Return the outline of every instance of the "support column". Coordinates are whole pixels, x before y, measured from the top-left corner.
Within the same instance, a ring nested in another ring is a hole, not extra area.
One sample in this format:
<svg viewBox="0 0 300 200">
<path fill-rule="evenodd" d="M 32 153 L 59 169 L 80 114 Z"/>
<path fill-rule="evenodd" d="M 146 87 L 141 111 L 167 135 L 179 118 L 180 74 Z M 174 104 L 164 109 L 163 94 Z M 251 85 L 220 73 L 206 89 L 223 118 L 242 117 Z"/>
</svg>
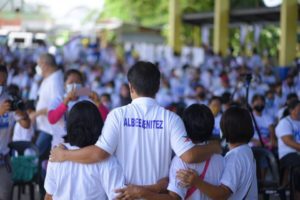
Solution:
<svg viewBox="0 0 300 200">
<path fill-rule="evenodd" d="M 198 26 L 194 26 L 193 29 L 193 42 L 195 47 L 200 47 L 201 45 L 201 40 L 200 27 Z"/>
<path fill-rule="evenodd" d="M 297 35 L 297 27 L 298 11 L 298 7 L 297 0 L 284 0 L 282 3 L 281 7 L 280 26 L 281 31 L 280 40 L 280 45 L 279 64 L 280 66 L 285 67 L 291 64 L 294 59 L 296 55 Z"/>
<path fill-rule="evenodd" d="M 215 0 L 214 15 L 214 35 L 213 48 L 215 53 L 219 53 L 220 52 L 224 55 L 225 55 L 228 45 L 228 33 L 229 25 L 228 27 L 229 17 L 229 12 L 230 0 Z"/>
<path fill-rule="evenodd" d="M 181 52 L 181 17 L 180 0 L 169 0 L 169 35 L 168 42 L 170 46 L 173 50 L 174 52 L 179 53 Z"/>
</svg>

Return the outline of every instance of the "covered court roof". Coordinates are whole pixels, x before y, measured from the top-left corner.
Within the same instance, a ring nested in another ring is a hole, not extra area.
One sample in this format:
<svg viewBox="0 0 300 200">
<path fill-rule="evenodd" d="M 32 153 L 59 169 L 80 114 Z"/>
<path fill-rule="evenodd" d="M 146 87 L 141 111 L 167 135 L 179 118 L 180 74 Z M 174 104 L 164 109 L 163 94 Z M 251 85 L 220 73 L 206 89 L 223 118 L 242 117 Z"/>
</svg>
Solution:
<svg viewBox="0 0 300 200">
<path fill-rule="evenodd" d="M 281 7 L 277 7 L 271 8 L 264 7 L 262 8 L 238 9 L 231 10 L 229 16 L 230 14 L 230 18 L 229 20 L 230 24 L 240 23 L 259 24 L 274 23 L 278 23 L 280 20 L 280 13 Z M 210 25 L 214 23 L 214 12 L 204 12 L 200 13 L 196 13 L 184 14 L 183 17 L 183 21 L 186 23 L 194 25 Z M 300 7 L 298 4 L 298 13 L 300 13 Z M 298 14 L 298 21 L 300 21 L 300 14 Z"/>
</svg>

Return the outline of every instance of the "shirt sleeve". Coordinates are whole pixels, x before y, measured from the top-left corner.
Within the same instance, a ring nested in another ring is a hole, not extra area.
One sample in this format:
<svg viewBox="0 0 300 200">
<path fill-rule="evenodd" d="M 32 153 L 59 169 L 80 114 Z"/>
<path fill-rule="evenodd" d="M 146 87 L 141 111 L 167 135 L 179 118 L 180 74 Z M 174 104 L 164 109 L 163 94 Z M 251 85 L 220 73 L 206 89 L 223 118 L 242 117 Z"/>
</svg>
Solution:
<svg viewBox="0 0 300 200">
<path fill-rule="evenodd" d="M 281 120 L 277 126 L 275 130 L 276 134 L 277 137 L 280 138 L 287 135 L 291 135 L 293 134 L 292 125 L 288 120 L 289 119 L 285 118 Z"/>
<path fill-rule="evenodd" d="M 49 119 L 50 124 L 54 124 L 60 120 L 64 115 L 68 108 L 64 103 L 61 103 L 59 106 L 54 109 L 49 111 L 48 114 L 48 121 Z"/>
<path fill-rule="evenodd" d="M 102 133 L 99 138 L 96 144 L 96 146 L 97 146 L 112 155 L 115 151 L 117 147 L 119 136 L 119 131 L 120 127 L 118 123 L 118 119 L 117 116 L 116 109 L 108 114 L 107 118 L 104 124 L 104 126 L 102 130 Z"/>
<path fill-rule="evenodd" d="M 186 195 L 187 191 L 187 188 L 182 187 L 179 185 L 179 181 L 180 180 L 176 179 L 176 172 L 181 169 L 186 169 L 186 168 L 183 161 L 179 158 L 178 157 L 174 157 L 171 164 L 169 175 L 169 179 L 168 190 L 175 193 L 181 197 L 181 199 L 184 199 Z"/>
<path fill-rule="evenodd" d="M 45 179 L 44 187 L 47 193 L 51 195 L 53 195 L 55 193 L 57 185 L 56 183 L 55 176 L 55 165 L 57 164 L 49 162 L 48 162 L 46 178 Z"/>
<path fill-rule="evenodd" d="M 122 169 L 115 157 L 111 156 L 108 160 L 104 161 L 106 162 L 102 172 L 101 176 L 98 176 L 101 178 L 101 182 L 104 190 L 107 195 L 109 200 L 112 200 L 116 198 L 117 194 L 115 191 L 117 189 L 124 188 L 125 186 L 125 181 Z"/>
<path fill-rule="evenodd" d="M 231 192 L 234 193 L 238 190 L 238 188 L 240 185 L 240 179 L 241 169 L 242 171 L 240 164 L 233 159 L 231 159 L 226 161 L 225 168 L 223 172 L 220 183 L 230 188 Z"/>
<path fill-rule="evenodd" d="M 194 144 L 190 141 L 192 140 L 188 139 L 184 125 L 181 119 L 176 115 L 175 114 L 173 118 L 170 122 L 171 140 L 171 146 L 176 155 L 179 157 L 184 153 L 194 147 Z"/>
</svg>

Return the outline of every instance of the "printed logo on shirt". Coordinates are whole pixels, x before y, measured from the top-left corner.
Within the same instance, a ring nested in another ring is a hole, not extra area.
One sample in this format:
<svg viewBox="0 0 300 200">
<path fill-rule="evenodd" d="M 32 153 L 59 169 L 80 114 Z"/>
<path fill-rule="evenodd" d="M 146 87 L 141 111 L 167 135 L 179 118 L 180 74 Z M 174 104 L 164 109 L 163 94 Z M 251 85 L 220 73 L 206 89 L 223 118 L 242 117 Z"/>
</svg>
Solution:
<svg viewBox="0 0 300 200">
<path fill-rule="evenodd" d="M 137 118 L 125 118 L 124 121 L 124 127 L 136 127 L 146 129 L 163 129 L 163 120 L 145 120 Z"/>
<path fill-rule="evenodd" d="M 8 128 L 9 126 L 9 114 L 7 113 L 3 114 L 5 115 L 0 116 L 0 129 Z"/>
<path fill-rule="evenodd" d="M 295 139 L 297 142 L 300 142 L 300 129 L 296 129 L 293 131 Z"/>
</svg>

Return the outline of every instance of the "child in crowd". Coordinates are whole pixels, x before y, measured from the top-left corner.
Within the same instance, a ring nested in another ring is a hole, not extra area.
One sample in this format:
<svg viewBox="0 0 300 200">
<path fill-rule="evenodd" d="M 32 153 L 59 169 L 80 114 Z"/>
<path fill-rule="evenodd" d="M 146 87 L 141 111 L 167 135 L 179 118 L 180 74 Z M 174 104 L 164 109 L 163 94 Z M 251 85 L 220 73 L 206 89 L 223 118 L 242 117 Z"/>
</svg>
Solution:
<svg viewBox="0 0 300 200">
<path fill-rule="evenodd" d="M 232 107 L 226 110 L 221 119 L 221 129 L 223 136 L 229 144 L 230 150 L 225 157 L 225 168 L 219 184 L 212 184 L 199 178 L 198 172 L 192 169 L 186 170 L 181 170 L 177 172 L 177 177 L 180 181 L 182 186 L 194 187 L 200 190 L 204 194 L 213 199 L 229 199 L 234 200 L 251 199 L 258 199 L 256 172 L 256 163 L 251 148 L 247 145 L 253 136 L 254 131 L 250 114 L 247 110 L 239 107 Z"/>
<path fill-rule="evenodd" d="M 209 107 L 211 110 L 214 116 L 215 123 L 213 131 L 213 135 L 218 138 L 218 137 L 221 138 L 220 129 L 220 122 L 222 114 L 222 102 L 221 98 L 217 96 L 213 96 L 210 100 L 209 103 Z"/>
<path fill-rule="evenodd" d="M 82 164 L 69 161 L 58 163 L 49 162 L 47 172 L 45 183 L 45 189 L 47 193 L 45 199 L 46 200 L 57 199 L 62 200 L 71 200 L 75 199 L 86 200 L 96 200 L 115 199 L 115 189 L 124 187 L 124 179 L 121 167 L 119 165 L 115 157 L 111 156 L 108 159 L 100 163 L 90 164 Z M 63 144 L 69 149 L 76 150 L 96 143 L 97 140 L 101 133 L 103 125 L 103 121 L 97 108 L 94 104 L 88 101 L 81 101 L 74 105 L 69 114 L 67 121 L 67 135 L 65 136 L 66 144 Z"/>
<path fill-rule="evenodd" d="M 14 129 L 12 141 L 29 141 L 31 142 L 34 135 L 34 123 L 35 123 L 32 119 L 31 121 L 31 126 L 27 129 L 23 128 L 18 121 L 16 123 Z M 25 106 L 27 114 L 30 116 L 31 113 L 35 111 L 35 108 L 32 101 L 27 101 L 29 102 L 26 102 Z"/>
</svg>

